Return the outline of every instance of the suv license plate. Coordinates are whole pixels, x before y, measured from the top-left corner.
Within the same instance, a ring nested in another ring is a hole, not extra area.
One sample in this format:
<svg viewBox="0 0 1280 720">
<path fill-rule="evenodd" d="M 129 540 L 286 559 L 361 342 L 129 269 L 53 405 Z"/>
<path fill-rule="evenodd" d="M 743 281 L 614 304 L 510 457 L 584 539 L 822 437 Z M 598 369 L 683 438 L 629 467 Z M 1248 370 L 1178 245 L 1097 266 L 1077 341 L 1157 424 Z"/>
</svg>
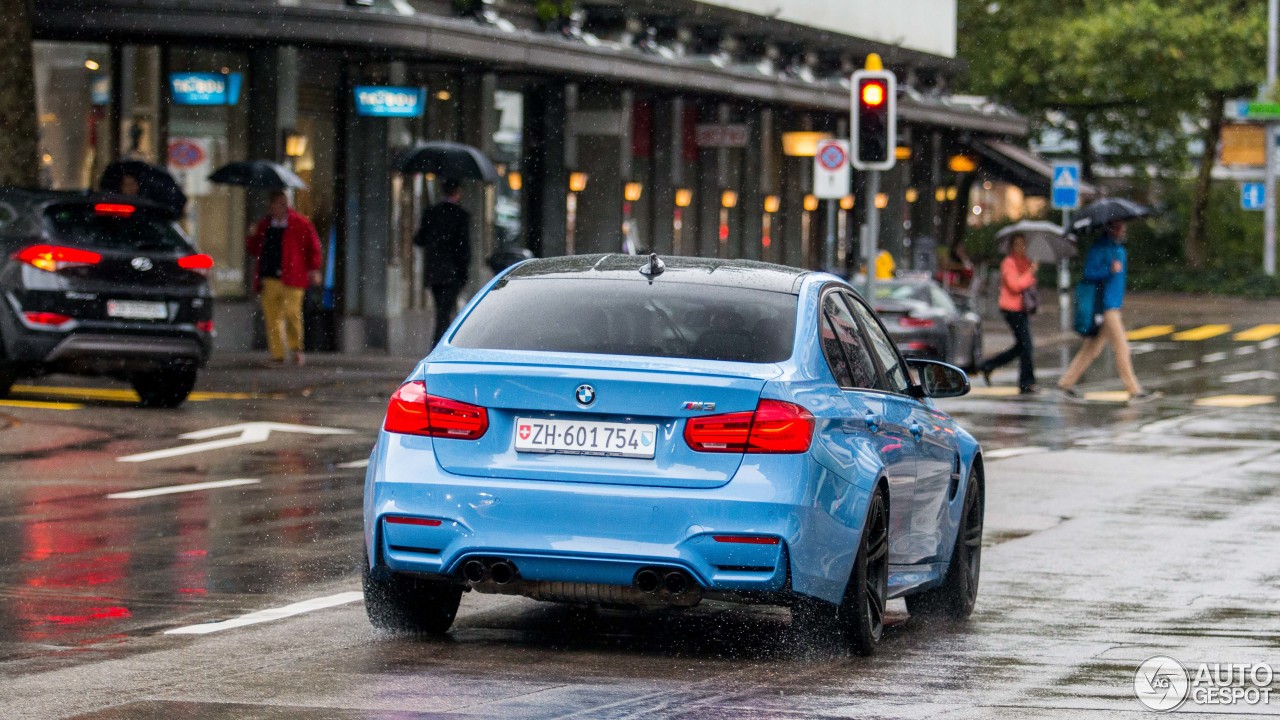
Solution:
<svg viewBox="0 0 1280 720">
<path fill-rule="evenodd" d="M 522 452 L 580 454 L 650 459 L 655 456 L 657 425 L 645 424 L 517 418 L 515 425 L 515 450 Z"/>
<path fill-rule="evenodd" d="M 162 320 L 167 319 L 168 315 L 167 303 L 161 302 L 137 301 L 126 300 L 107 300 L 107 317 L 131 319 Z"/>
</svg>

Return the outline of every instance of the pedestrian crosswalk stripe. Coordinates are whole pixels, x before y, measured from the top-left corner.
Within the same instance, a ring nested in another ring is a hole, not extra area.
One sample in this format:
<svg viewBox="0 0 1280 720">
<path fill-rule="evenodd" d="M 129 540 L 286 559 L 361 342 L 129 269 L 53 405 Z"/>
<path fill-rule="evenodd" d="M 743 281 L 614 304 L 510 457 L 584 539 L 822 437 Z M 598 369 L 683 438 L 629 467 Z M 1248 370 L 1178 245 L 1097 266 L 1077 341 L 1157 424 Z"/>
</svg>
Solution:
<svg viewBox="0 0 1280 720">
<path fill-rule="evenodd" d="M 1088 401 L 1102 402 L 1121 403 L 1129 402 L 1130 394 L 1126 391 L 1096 391 L 1094 392 L 1086 392 L 1083 397 Z"/>
<path fill-rule="evenodd" d="M 0 406 L 7 407 L 64 410 L 75 410 L 82 409 L 83 405 L 75 403 L 49 402 L 21 400 L 0 400 Z"/>
<path fill-rule="evenodd" d="M 1280 324 L 1262 324 L 1248 330 L 1242 331 L 1235 334 L 1233 338 L 1238 341 L 1260 341 L 1269 339 L 1280 334 Z"/>
<path fill-rule="evenodd" d="M 1273 395 L 1230 395 L 1211 396 L 1199 398 L 1194 401 L 1194 406 L 1206 407 L 1241 408 L 1275 403 L 1277 398 Z"/>
<path fill-rule="evenodd" d="M 1195 328 L 1175 333 L 1172 337 L 1173 340 L 1180 341 L 1199 341 L 1219 336 L 1227 333 L 1231 331 L 1231 326 L 1226 324 L 1207 324 Z"/>
<path fill-rule="evenodd" d="M 1129 340 L 1145 340 L 1163 336 L 1174 332 L 1175 328 L 1173 325 L 1150 325 L 1130 331 L 1126 334 Z"/>
</svg>

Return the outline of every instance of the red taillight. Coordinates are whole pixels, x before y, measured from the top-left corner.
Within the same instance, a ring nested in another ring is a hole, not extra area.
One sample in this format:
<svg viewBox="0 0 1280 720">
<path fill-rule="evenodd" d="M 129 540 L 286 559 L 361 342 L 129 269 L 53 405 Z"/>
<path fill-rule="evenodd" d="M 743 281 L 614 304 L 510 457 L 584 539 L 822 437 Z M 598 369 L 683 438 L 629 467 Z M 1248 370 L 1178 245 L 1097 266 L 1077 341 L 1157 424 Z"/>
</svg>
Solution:
<svg viewBox="0 0 1280 720">
<path fill-rule="evenodd" d="M 14 257 L 18 260 L 38 269 L 49 272 L 55 272 L 69 267 L 99 264 L 102 256 L 98 253 L 82 249 L 47 245 L 33 245 L 19 251 Z"/>
<path fill-rule="evenodd" d="M 137 209 L 134 205 L 115 203 L 98 203 L 93 206 L 95 214 L 117 217 L 131 217 Z"/>
<path fill-rule="evenodd" d="M 810 447 L 814 425 L 813 415 L 801 406 L 777 400 L 760 400 L 755 412 L 739 412 L 703 417 L 690 418 L 685 424 L 684 438 L 691 449 L 702 452 L 795 453 L 806 452 Z"/>
<path fill-rule="evenodd" d="M 935 320 L 930 318 L 918 318 L 906 315 L 899 318 L 898 322 L 899 326 L 917 328 L 929 328 L 935 326 Z"/>
<path fill-rule="evenodd" d="M 206 254 L 195 254 L 182 257 L 178 259 L 177 263 L 180 268 L 192 271 L 207 276 L 214 263 L 213 258 Z"/>
<path fill-rule="evenodd" d="M 717 542 L 726 543 L 769 545 L 776 545 L 780 543 L 779 537 L 739 535 L 712 535 L 713 539 Z"/>
<path fill-rule="evenodd" d="M 435 527 L 442 525 L 442 521 L 438 519 L 403 516 L 385 516 L 385 522 L 392 524 L 398 524 L 418 526 Z"/>
<path fill-rule="evenodd" d="M 28 323 L 35 325 L 48 326 L 53 327 L 60 326 L 72 321 L 72 317 L 58 313 L 35 311 L 28 311 L 23 313 L 24 317 Z"/>
<path fill-rule="evenodd" d="M 212 320 L 202 320 L 195 323 L 197 330 L 207 334 L 212 334 L 215 329 L 215 322 Z"/>
<path fill-rule="evenodd" d="M 483 436 L 488 428 L 487 412 L 485 408 L 427 394 L 424 381 L 413 381 L 400 386 L 390 400 L 383 428 L 389 432 L 457 439 L 475 440 Z"/>
</svg>

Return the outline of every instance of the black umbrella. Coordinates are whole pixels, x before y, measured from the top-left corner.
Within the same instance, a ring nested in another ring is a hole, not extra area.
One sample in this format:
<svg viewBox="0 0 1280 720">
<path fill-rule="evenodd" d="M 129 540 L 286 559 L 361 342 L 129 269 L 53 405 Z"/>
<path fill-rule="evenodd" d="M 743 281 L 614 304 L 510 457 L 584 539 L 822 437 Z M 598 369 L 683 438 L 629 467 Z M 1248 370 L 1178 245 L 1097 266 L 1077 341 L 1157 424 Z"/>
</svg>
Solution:
<svg viewBox="0 0 1280 720">
<path fill-rule="evenodd" d="M 400 153 L 395 162 L 395 168 L 402 173 L 432 173 L 445 177 L 459 179 L 476 179 L 488 183 L 498 183 L 499 176 L 492 162 L 476 148 L 468 145 L 449 142 L 427 142 L 417 144 Z"/>
<path fill-rule="evenodd" d="M 1013 236 L 1022 235 L 1027 242 L 1027 257 L 1034 262 L 1057 263 L 1077 255 L 1076 239 L 1074 235 L 1065 234 L 1061 226 L 1046 221 L 1028 221 L 1024 220 L 1010 225 L 1000 230 L 995 236 L 999 243 L 999 252 L 1007 254 Z"/>
<path fill-rule="evenodd" d="M 1071 228 L 1077 230 L 1084 230 L 1103 226 L 1112 221 L 1126 221 L 1148 217 L 1152 214 L 1152 210 L 1145 206 L 1123 198 L 1102 198 L 1091 203 L 1080 211 Z"/>
<path fill-rule="evenodd" d="M 306 183 L 289 169 L 277 163 L 262 160 L 232 162 L 216 170 L 209 178 L 211 182 L 257 189 L 280 190 L 289 188 L 308 189 Z"/>
<path fill-rule="evenodd" d="M 141 197 L 171 209 L 180 216 L 187 201 L 187 197 L 176 180 L 165 168 L 138 160 L 118 160 L 107 165 L 99 182 L 100 189 L 106 192 L 123 193 L 125 189 L 123 185 L 125 177 L 132 176 L 137 184 L 137 194 Z"/>
</svg>

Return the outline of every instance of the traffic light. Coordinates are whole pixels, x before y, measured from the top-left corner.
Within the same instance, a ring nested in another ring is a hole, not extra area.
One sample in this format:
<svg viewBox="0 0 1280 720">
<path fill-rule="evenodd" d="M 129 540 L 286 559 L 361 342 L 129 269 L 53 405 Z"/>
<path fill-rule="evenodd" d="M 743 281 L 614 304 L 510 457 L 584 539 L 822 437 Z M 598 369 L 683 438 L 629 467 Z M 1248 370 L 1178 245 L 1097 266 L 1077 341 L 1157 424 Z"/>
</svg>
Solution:
<svg viewBox="0 0 1280 720">
<path fill-rule="evenodd" d="M 852 80 L 852 165 L 859 170 L 877 169 L 882 170 L 892 168 L 896 161 L 895 153 L 896 139 L 896 85 L 894 73 L 884 70 L 861 70 L 854 73 Z"/>
</svg>

